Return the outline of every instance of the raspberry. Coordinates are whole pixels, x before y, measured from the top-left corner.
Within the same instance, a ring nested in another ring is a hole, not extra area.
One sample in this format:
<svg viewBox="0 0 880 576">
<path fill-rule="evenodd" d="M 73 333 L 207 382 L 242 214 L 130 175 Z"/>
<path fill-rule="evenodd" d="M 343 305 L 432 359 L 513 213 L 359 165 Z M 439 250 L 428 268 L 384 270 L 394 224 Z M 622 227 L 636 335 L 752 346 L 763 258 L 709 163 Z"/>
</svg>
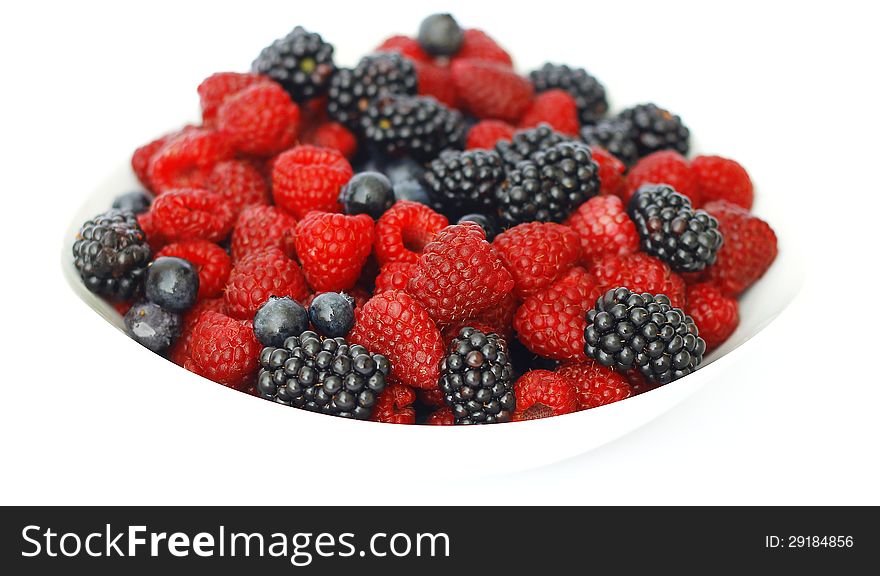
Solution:
<svg viewBox="0 0 880 576">
<path fill-rule="evenodd" d="M 513 421 L 523 421 L 551 417 L 574 412 L 578 410 L 578 401 L 574 384 L 569 379 L 550 371 L 544 370 L 532 370 L 523 375 L 515 384 L 516 404 L 516 409 L 513 415 Z"/>
<path fill-rule="evenodd" d="M 450 426 L 454 425 L 454 415 L 451 408 L 448 406 L 444 406 L 436 409 L 427 417 L 426 424 L 429 425 Z"/>
<path fill-rule="evenodd" d="M 717 156 L 698 156 L 691 161 L 691 168 L 696 177 L 702 203 L 706 203 L 717 200 L 724 200 L 738 205 L 747 210 L 751 209 L 754 197 L 753 184 L 746 170 L 736 161 Z"/>
<path fill-rule="evenodd" d="M 418 268 L 408 284 L 407 291 L 417 299 L 437 322 L 447 323 L 468 317 L 500 302 L 514 287 L 513 279 L 492 247 L 485 239 L 485 233 L 479 225 L 470 221 L 444 228 L 425 248 L 418 262 Z"/>
<path fill-rule="evenodd" d="M 579 236 L 581 244 L 583 260 L 589 263 L 607 256 L 621 256 L 639 251 L 640 238 L 633 222 L 627 214 L 622 201 L 616 196 L 605 195 L 593 197 L 578 208 L 566 222 Z"/>
<path fill-rule="evenodd" d="M 507 269 L 513 277 L 515 285 L 514 290 L 518 297 L 523 298 L 551 284 L 561 277 L 581 259 L 580 241 L 576 232 L 567 226 L 554 223 L 528 222 L 513 227 L 498 235 L 492 244 Z"/>
<path fill-rule="evenodd" d="M 527 298 L 515 313 L 514 325 L 520 341 L 532 352 L 548 358 L 559 360 L 584 360 L 584 330 L 586 326 L 585 313 L 594 306 L 597 298 L 602 294 L 596 279 L 582 268 L 574 268 L 564 277 L 549 287 Z"/>
<path fill-rule="evenodd" d="M 535 127 L 542 123 L 547 123 L 558 132 L 574 136 L 579 134 L 580 127 L 577 108 L 574 98 L 564 90 L 554 89 L 536 95 L 530 106 L 523 114 L 518 123 L 518 128 L 522 129 Z"/>
<path fill-rule="evenodd" d="M 376 294 L 390 290 L 405 290 L 407 284 L 417 268 L 415 262 L 391 262 L 381 267 L 375 282 L 375 288 L 374 292 Z"/>
<path fill-rule="evenodd" d="M 256 370 L 261 347 L 255 336 L 250 322 L 237 320 L 213 311 L 205 311 L 199 318 L 193 330 L 191 345 L 191 355 L 201 374 L 214 381 L 230 387 L 241 387 Z"/>
<path fill-rule="evenodd" d="M 352 288 L 358 279 L 365 261 L 371 252 L 373 241 L 373 221 L 368 215 L 362 214 L 356 216 L 328 213 L 312 212 L 297 224 L 295 240 L 296 249 L 306 278 L 310 286 L 316 291 L 340 291 Z"/>
<path fill-rule="evenodd" d="M 416 262 L 427 244 L 432 241 L 437 233 L 448 225 L 447 218 L 423 204 L 410 201 L 399 201 L 383 214 L 376 223 L 375 232 L 375 255 L 380 267 L 392 262 Z"/>
<path fill-rule="evenodd" d="M 707 351 L 716 348 L 726 341 L 735 330 L 739 322 L 737 301 L 732 298 L 725 297 L 715 285 L 706 283 L 689 286 L 687 293 L 687 313 L 692 316 L 699 329 L 699 335 L 706 341 Z"/>
<path fill-rule="evenodd" d="M 175 241 L 200 239 L 216 242 L 223 240 L 231 231 L 236 216 L 232 206 L 219 195 L 206 190 L 186 188 L 167 192 L 156 198 L 151 207 L 152 223 L 158 233 L 167 241 Z"/>
<path fill-rule="evenodd" d="M 219 195 L 231 205 L 236 216 L 247 206 L 269 204 L 269 196 L 268 183 L 258 168 L 249 162 L 238 160 L 231 160 L 224 162 L 218 163 L 212 171 L 207 185 L 209 190 Z"/>
<path fill-rule="evenodd" d="M 439 375 L 439 364 L 443 357 L 444 351 L 440 332 L 427 312 L 414 298 L 401 291 L 387 291 L 373 296 L 366 304 L 356 309 L 355 325 L 348 338 L 351 343 L 361 344 L 371 351 L 387 356 L 392 363 L 391 376 L 401 383 L 418 388 L 436 389 Z"/>
<path fill-rule="evenodd" d="M 723 201 L 714 201 L 705 206 L 706 211 L 719 220 L 719 228 L 724 238 L 724 242 L 717 255 L 716 263 L 705 270 L 705 280 L 714 283 L 727 296 L 736 297 L 761 277 L 773 262 L 778 252 L 776 235 L 767 223 L 736 205 Z"/>
<path fill-rule="evenodd" d="M 226 305 L 229 314 L 234 317 L 244 319 L 251 319 L 258 308 L 272 296 L 284 297 L 288 296 L 301 303 L 308 297 L 309 291 L 303 274 L 298 265 L 277 248 L 270 248 L 263 251 L 255 252 L 239 260 L 233 267 L 225 292 Z"/>
<path fill-rule="evenodd" d="M 685 285 L 683 279 L 678 275 L 672 272 L 670 268 L 665 262 L 640 252 L 620 256 L 606 256 L 594 262 L 589 270 L 597 279 L 603 292 L 618 287 L 625 287 L 636 293 L 647 292 L 653 294 L 665 294 L 671 301 L 672 306 L 682 308 L 686 302 Z"/>
<path fill-rule="evenodd" d="M 452 62 L 463 59 L 471 59 L 488 61 L 497 63 L 511 68 L 513 64 L 511 56 L 483 31 L 478 29 L 465 29 L 463 42 Z"/>
<path fill-rule="evenodd" d="M 623 373 L 632 390 L 632 396 L 638 395 L 649 391 L 658 388 L 661 384 L 645 378 L 638 369 L 634 368 Z"/>
<path fill-rule="evenodd" d="M 418 402 L 426 406 L 437 407 L 446 406 L 443 391 L 438 388 L 426 389 L 417 389 L 415 390 Z"/>
<path fill-rule="evenodd" d="M 336 150 L 305 145 L 298 146 L 279 155 L 274 162 L 272 173 L 272 189 L 274 199 L 277 205 L 298 218 L 303 218 L 309 211 L 341 212 L 342 208 L 338 201 L 338 197 L 341 187 L 352 177 L 352 168 L 343 155 Z"/>
<path fill-rule="evenodd" d="M 438 66 L 431 63 L 424 63 L 416 61 L 415 64 L 418 82 L 418 95 L 435 97 L 434 98 L 449 107 L 456 107 L 458 97 L 453 83 L 450 69 L 445 66 Z"/>
<path fill-rule="evenodd" d="M 485 309 L 475 315 L 472 320 L 476 323 L 481 323 L 491 328 L 495 332 L 509 340 L 513 331 L 513 325 L 514 315 L 520 303 L 514 292 L 509 292 L 501 301 L 495 305 Z"/>
<path fill-rule="evenodd" d="M 593 160 L 599 165 L 600 195 L 615 195 L 623 198 L 626 181 L 625 173 L 626 169 L 626 165 L 612 154 L 603 148 L 598 146 L 591 146 Z"/>
<path fill-rule="evenodd" d="M 305 138 L 305 143 L 321 148 L 326 148 L 333 149 L 338 151 L 347 158 L 352 158 L 357 150 L 357 141 L 355 136 L 346 128 L 342 124 L 334 122 L 327 122 L 319 125 L 313 130 L 308 133 Z"/>
<path fill-rule="evenodd" d="M 633 389 L 626 377 L 617 372 L 590 359 L 584 362 L 567 363 L 557 368 L 555 372 L 573 382 L 576 392 L 579 410 L 584 410 L 612 403 L 633 396 Z M 636 372 L 640 377 L 640 373 Z"/>
<path fill-rule="evenodd" d="M 263 83 L 271 83 L 270 79 L 261 75 L 249 73 L 222 72 L 213 74 L 207 78 L 199 85 L 197 90 L 200 97 L 203 121 L 204 125 L 211 125 L 216 119 L 218 111 L 226 99 L 253 85 Z"/>
<path fill-rule="evenodd" d="M 156 226 L 152 212 L 148 211 L 136 216 L 139 225 L 143 231 L 150 246 L 151 250 L 155 253 L 159 251 L 168 241 L 159 231 Z"/>
<path fill-rule="evenodd" d="M 147 190 L 155 191 L 154 187 L 148 176 L 149 166 L 150 162 L 157 153 L 167 142 L 185 131 L 191 131 L 195 128 L 191 126 L 186 126 L 179 132 L 173 132 L 162 136 L 136 149 L 131 158 L 131 163 L 133 171 L 138 179 L 144 186 Z"/>
<path fill-rule="evenodd" d="M 667 184 L 690 199 L 695 208 L 701 206 L 701 199 L 696 177 L 686 159 L 677 152 L 668 150 L 651 153 L 638 161 L 628 174 L 625 188 L 624 201 L 628 202 L 643 184 Z"/>
<path fill-rule="evenodd" d="M 571 95 L 575 104 L 579 122 L 587 125 L 593 124 L 602 119 L 608 109 L 608 105 L 605 88 L 598 80 L 582 68 L 573 68 L 566 65 L 558 65 L 548 62 L 539 69 L 530 72 L 529 76 L 537 92 L 541 93 L 556 89 L 560 89 Z"/>
<path fill-rule="evenodd" d="M 390 384 L 378 397 L 370 420 L 377 422 L 395 424 L 415 424 L 415 410 L 412 405 L 416 399 L 416 393 L 408 386 L 400 384 Z"/>
<path fill-rule="evenodd" d="M 215 164 L 232 158 L 233 150 L 227 141 L 218 132 L 202 129 L 193 129 L 184 131 L 168 139 L 165 143 L 151 158 L 147 171 L 147 178 L 154 192 L 160 194 L 172 189 L 181 188 L 205 188 Z"/>
<path fill-rule="evenodd" d="M 458 94 L 461 107 L 479 118 L 490 118 L 516 122 L 529 107 L 533 98 L 533 85 L 507 66 L 483 60 L 471 60 L 455 58 L 451 67 L 453 83 Z"/>
<path fill-rule="evenodd" d="M 497 120 L 482 120 L 470 128 L 467 136 L 466 149 L 469 150 L 477 148 L 492 150 L 499 141 L 510 141 L 515 133 L 516 129 L 508 123 Z"/>
<path fill-rule="evenodd" d="M 428 63 L 432 61 L 432 57 L 424 51 L 418 41 L 414 38 L 401 35 L 395 35 L 388 38 L 373 51 L 376 52 L 397 52 L 417 63 L 420 62 Z"/>
<path fill-rule="evenodd" d="M 296 221 L 291 215 L 273 206 L 251 206 L 243 210 L 237 220 L 231 239 L 231 252 L 233 260 L 238 261 L 252 253 L 263 251 L 268 248 L 277 248 L 290 257 L 294 255 L 294 240 Z"/>
<path fill-rule="evenodd" d="M 270 156 L 289 148 L 296 140 L 300 114 L 298 106 L 292 101 L 289 94 L 279 85 L 273 82 L 266 82 L 251 86 L 226 99 L 220 107 L 217 114 L 217 124 L 220 131 L 237 151 L 258 156 Z"/>
<path fill-rule="evenodd" d="M 183 315 L 181 333 L 177 340 L 168 351 L 168 358 L 174 363 L 183 367 L 189 362 L 189 368 L 195 368 L 195 373 L 201 373 L 192 361 L 191 353 L 192 335 L 198 321 L 203 313 L 209 311 L 225 314 L 225 300 L 221 297 L 200 300 L 189 310 Z"/>
<path fill-rule="evenodd" d="M 203 240 L 189 240 L 166 245 L 155 257 L 177 257 L 187 260 L 197 268 L 199 280 L 198 300 L 214 298 L 221 296 L 231 271 L 232 265 L 229 255 L 219 245 Z"/>
</svg>

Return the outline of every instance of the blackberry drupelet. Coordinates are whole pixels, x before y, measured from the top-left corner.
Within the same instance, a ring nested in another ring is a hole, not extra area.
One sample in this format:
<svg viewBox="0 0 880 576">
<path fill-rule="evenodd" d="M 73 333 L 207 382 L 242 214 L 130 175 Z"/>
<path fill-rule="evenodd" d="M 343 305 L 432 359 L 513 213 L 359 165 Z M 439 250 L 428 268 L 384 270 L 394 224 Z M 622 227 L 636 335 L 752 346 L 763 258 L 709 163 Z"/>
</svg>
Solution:
<svg viewBox="0 0 880 576">
<path fill-rule="evenodd" d="M 579 119 L 582 125 L 594 124 L 608 112 L 608 104 L 604 86 L 594 77 L 581 68 L 572 68 L 566 65 L 557 65 L 550 63 L 545 63 L 543 67 L 530 73 L 530 78 L 537 93 L 559 88 L 569 93 L 574 99 L 577 107 Z"/>
<path fill-rule="evenodd" d="M 387 95 L 373 101 L 361 118 L 361 127 L 364 138 L 386 154 L 391 156 L 408 155 L 420 161 L 427 161 L 434 158 L 444 149 L 463 149 L 465 130 L 463 120 L 460 112 L 448 108 L 431 97 L 392 95 Z"/>
<path fill-rule="evenodd" d="M 677 272 L 697 272 L 713 264 L 723 241 L 717 220 L 703 210 L 693 210 L 689 199 L 667 185 L 646 184 L 641 187 L 629 202 L 628 212 L 634 223 L 641 239 L 642 250 L 665 261 Z"/>
<path fill-rule="evenodd" d="M 636 163 L 639 158 L 639 153 L 628 122 L 615 118 L 608 118 L 600 121 L 594 125 L 583 126 L 580 133 L 582 140 L 591 146 L 600 146 L 615 156 L 628 167 Z"/>
<path fill-rule="evenodd" d="M 417 76 L 413 62 L 395 52 L 366 55 L 354 69 L 339 69 L 329 83 L 327 111 L 331 118 L 353 129 L 358 129 L 360 119 L 374 99 L 387 94 L 400 95 L 415 95 L 417 90 Z"/>
<path fill-rule="evenodd" d="M 453 219 L 470 212 L 490 213 L 494 211 L 496 190 L 504 180 L 505 173 L 500 156 L 494 151 L 476 149 L 464 152 L 456 151 L 445 151 L 428 165 L 423 177 L 428 191 L 437 209 Z"/>
<path fill-rule="evenodd" d="M 594 309 L 587 312 L 585 334 L 585 353 L 603 365 L 624 371 L 636 368 L 648 379 L 665 384 L 691 373 L 700 365 L 706 346 L 692 318 L 679 309 L 671 306 L 666 295 L 637 294 L 624 287 L 618 287 L 609 291 L 598 299 Z"/>
<path fill-rule="evenodd" d="M 73 246 L 74 264 L 87 288 L 94 293 L 116 300 L 129 300 L 141 293 L 147 268 L 152 255 L 144 233 L 140 227 L 134 213 L 115 210 L 110 210 L 85 222 L 80 229 Z"/>
<path fill-rule="evenodd" d="M 553 130 L 548 124 L 543 123 L 536 127 L 518 131 L 514 135 L 510 141 L 505 140 L 499 141 L 496 145 L 496 150 L 501 157 L 508 171 L 512 170 L 520 161 L 529 159 L 534 153 L 571 139 L 567 136 Z"/>
<path fill-rule="evenodd" d="M 439 385 L 446 403 L 452 408 L 456 424 L 489 424 L 509 421 L 515 409 L 515 395 L 513 390 L 512 367 L 509 360 L 506 341 L 496 334 L 486 334 L 471 327 L 464 327 L 448 346 L 448 354 L 441 363 Z"/>
<path fill-rule="evenodd" d="M 653 152 L 666 149 L 676 150 L 683 155 L 687 155 L 689 148 L 689 141 L 690 131 L 682 122 L 680 117 L 654 104 L 650 103 L 638 105 L 623 111 L 619 114 L 619 118 L 628 123 L 631 135 L 637 147 L 640 158 Z"/>
<path fill-rule="evenodd" d="M 302 102 L 323 94 L 327 89 L 328 84 L 336 69 L 333 59 L 334 49 L 332 45 L 323 41 L 322 37 L 316 33 L 311 33 L 298 25 L 293 31 L 264 48 L 252 64 L 252 71 L 269 77 L 279 83 L 290 95 L 295 102 Z"/>
<path fill-rule="evenodd" d="M 563 142 L 533 154 L 532 159 L 520 162 L 513 171 L 508 172 L 508 178 L 498 190 L 496 198 L 499 206 L 499 215 L 505 225 L 511 226 L 530 221 L 561 222 L 575 209 L 590 198 L 598 194 L 599 188 L 598 166 L 593 160 L 589 147 L 579 142 Z"/>
<path fill-rule="evenodd" d="M 322 338 L 310 330 L 299 335 L 288 338 L 282 347 L 265 347 L 260 354 L 259 362 L 261 367 L 257 382 L 257 391 L 261 397 L 286 405 L 331 415 L 366 420 L 371 416 L 377 397 L 385 388 L 390 366 L 388 359 L 381 354 L 371 354 L 362 346 L 348 344 L 344 338 Z"/>
</svg>

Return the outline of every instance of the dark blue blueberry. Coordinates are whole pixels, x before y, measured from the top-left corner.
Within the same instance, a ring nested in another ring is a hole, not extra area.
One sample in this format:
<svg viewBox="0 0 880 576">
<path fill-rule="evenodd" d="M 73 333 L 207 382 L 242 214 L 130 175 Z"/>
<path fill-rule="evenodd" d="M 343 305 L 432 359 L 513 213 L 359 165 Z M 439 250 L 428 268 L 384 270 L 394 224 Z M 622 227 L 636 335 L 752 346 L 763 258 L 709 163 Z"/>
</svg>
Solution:
<svg viewBox="0 0 880 576">
<path fill-rule="evenodd" d="M 433 14 L 422 21 L 417 37 L 420 45 L 428 53 L 435 56 L 451 56 L 458 52 L 463 42 L 464 34 L 462 29 L 454 18 L 449 14 Z"/>
<path fill-rule="evenodd" d="M 422 183 L 417 180 L 403 180 L 394 184 L 394 196 L 397 201 L 407 200 L 424 204 L 431 206 L 430 198 Z"/>
<path fill-rule="evenodd" d="M 145 284 L 146 297 L 150 301 L 164 308 L 174 311 L 183 311 L 189 308 L 196 302 L 199 286 L 199 278 L 197 269 L 189 261 L 175 257 L 160 257 L 153 261 L 148 268 Z"/>
<path fill-rule="evenodd" d="M 118 196 L 113 200 L 112 208 L 139 214 L 146 212 L 150 207 L 153 200 L 152 195 L 144 191 L 132 191 Z"/>
<path fill-rule="evenodd" d="M 497 225 L 493 219 L 485 215 L 474 213 L 462 216 L 457 222 L 459 224 L 465 221 L 473 222 L 479 225 L 485 232 L 487 241 L 492 242 L 498 231 Z"/>
<path fill-rule="evenodd" d="M 354 321 L 354 309 L 349 299 L 344 295 L 333 292 L 328 292 L 316 296 L 310 306 L 309 313 L 312 323 L 319 332 L 328 337 L 341 337 L 346 335 L 352 328 Z"/>
<path fill-rule="evenodd" d="M 405 156 L 386 163 L 382 171 L 384 172 L 394 186 L 401 182 L 416 180 L 420 180 L 424 172 L 424 167 L 418 162 L 410 157 Z"/>
<path fill-rule="evenodd" d="M 179 314 L 165 309 L 152 302 L 141 302 L 131 307 L 124 317 L 124 322 L 127 333 L 135 340 L 147 348 L 158 353 L 163 351 L 170 347 L 180 335 L 181 327 L 181 319 Z"/>
<path fill-rule="evenodd" d="M 263 345 L 279 348 L 283 346 L 286 339 L 292 336 L 299 336 L 308 329 L 309 320 L 307 310 L 296 301 L 288 297 L 277 297 L 273 296 L 257 310 L 254 317 L 254 329 L 256 337 Z"/>
<path fill-rule="evenodd" d="M 391 182 L 385 175 L 378 172 L 362 172 L 354 176 L 342 189 L 339 196 L 339 200 L 348 215 L 367 214 L 376 220 L 392 206 L 395 200 Z"/>
</svg>

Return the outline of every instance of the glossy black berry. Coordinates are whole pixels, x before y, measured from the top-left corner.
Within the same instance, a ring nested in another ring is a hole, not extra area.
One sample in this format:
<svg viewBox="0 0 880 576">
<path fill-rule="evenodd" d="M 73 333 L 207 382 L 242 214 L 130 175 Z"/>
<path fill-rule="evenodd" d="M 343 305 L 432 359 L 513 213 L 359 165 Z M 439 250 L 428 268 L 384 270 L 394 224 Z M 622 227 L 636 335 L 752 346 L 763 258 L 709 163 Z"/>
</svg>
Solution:
<svg viewBox="0 0 880 576">
<path fill-rule="evenodd" d="M 390 95 L 378 98 L 371 103 L 361 118 L 361 132 L 364 139 L 388 156 L 409 156 L 420 161 L 427 161 L 433 159 L 442 151 L 448 149 L 461 149 L 464 145 L 465 127 L 461 113 L 442 104 L 431 97 Z"/>
<path fill-rule="evenodd" d="M 584 126 L 580 132 L 582 140 L 589 145 L 602 147 L 617 158 L 627 166 L 631 166 L 639 160 L 639 153 L 629 123 L 618 118 L 608 118 L 600 121 L 593 125 Z"/>
<path fill-rule="evenodd" d="M 124 316 L 124 325 L 129 336 L 147 348 L 158 353 L 168 349 L 180 335 L 182 322 L 180 315 L 176 312 L 163 308 L 153 302 L 143 302 L 133 305 Z"/>
<path fill-rule="evenodd" d="M 424 169 L 423 165 L 408 156 L 397 158 L 391 158 L 384 166 L 383 171 L 392 183 L 395 201 L 408 200 L 428 205 L 431 203 L 425 186 L 422 180 Z"/>
<path fill-rule="evenodd" d="M 437 210 L 453 219 L 469 212 L 494 212 L 496 191 L 505 178 L 505 172 L 500 156 L 494 151 L 476 149 L 467 151 L 445 151 L 427 165 L 423 178 L 429 194 Z"/>
<path fill-rule="evenodd" d="M 577 107 L 580 123 L 584 125 L 595 123 L 607 113 L 608 105 L 604 86 L 582 68 L 572 68 L 566 65 L 557 65 L 547 62 L 543 67 L 530 73 L 530 78 L 537 93 L 555 89 L 560 89 L 569 93 L 574 99 Z"/>
<path fill-rule="evenodd" d="M 145 191 L 133 191 L 119 195 L 115 198 L 112 204 L 112 208 L 118 210 L 132 213 L 136 215 L 146 212 L 150 207 L 154 197 L 149 193 Z"/>
<path fill-rule="evenodd" d="M 257 338 L 264 346 L 281 347 L 286 339 L 292 336 L 298 336 L 309 328 L 309 318 L 307 310 L 300 304 L 289 297 L 281 297 L 271 296 L 256 312 L 254 318 L 254 331 Z"/>
<path fill-rule="evenodd" d="M 641 104 L 625 110 L 619 114 L 619 118 L 629 124 L 629 130 L 638 150 L 639 158 L 656 151 L 668 149 L 674 150 L 684 155 L 688 154 L 690 131 L 682 122 L 680 117 L 654 104 Z"/>
<path fill-rule="evenodd" d="M 148 269 L 145 282 L 145 295 L 148 300 L 168 310 L 180 312 L 184 311 L 191 307 L 197 300 L 199 285 L 199 278 L 197 269 L 187 260 L 175 257 L 159 257 L 151 263 Z"/>
<path fill-rule="evenodd" d="M 298 25 L 293 31 L 264 48 L 252 65 L 253 72 L 268 76 L 280 84 L 290 95 L 294 101 L 302 102 L 323 94 L 327 89 L 330 80 L 336 69 L 333 59 L 334 50 L 333 46 L 325 42 L 319 34 L 309 32 Z"/>
<path fill-rule="evenodd" d="M 331 118 L 354 129 L 358 129 L 360 119 L 372 101 L 380 96 L 387 95 L 414 95 L 417 90 L 417 76 L 413 63 L 396 52 L 366 55 L 354 69 L 339 69 L 333 77 L 328 90 L 328 98 L 327 111 Z"/>
<path fill-rule="evenodd" d="M 351 329 L 354 323 L 354 309 L 353 300 L 350 296 L 333 292 L 326 292 L 315 296 L 309 308 L 309 318 L 319 333 L 329 337 L 345 336 Z"/>
<path fill-rule="evenodd" d="M 501 157 L 508 171 L 513 170 L 520 161 L 530 159 L 533 154 L 562 142 L 571 140 L 571 138 L 553 130 L 548 124 L 543 123 L 536 127 L 522 130 L 515 133 L 510 141 L 502 140 L 496 144 L 496 150 Z"/>
<path fill-rule="evenodd" d="M 452 56 L 459 50 L 463 42 L 464 34 L 462 29 L 454 18 L 449 14 L 434 14 L 424 19 L 420 26 L 417 38 L 423 50 L 434 56 Z"/>
<path fill-rule="evenodd" d="M 369 214 L 373 219 L 377 219 L 392 206 L 395 200 L 394 193 L 391 182 L 388 177 L 378 172 L 361 172 L 352 177 L 350 181 L 341 188 L 339 200 L 343 206 L 345 213 L 353 215 L 360 214 Z"/>
<path fill-rule="evenodd" d="M 466 221 L 474 222 L 480 226 L 485 232 L 487 241 L 491 242 L 498 233 L 498 225 L 494 218 L 485 214 L 473 213 L 471 214 L 467 214 L 458 219 L 457 223 L 459 224 Z"/>
</svg>

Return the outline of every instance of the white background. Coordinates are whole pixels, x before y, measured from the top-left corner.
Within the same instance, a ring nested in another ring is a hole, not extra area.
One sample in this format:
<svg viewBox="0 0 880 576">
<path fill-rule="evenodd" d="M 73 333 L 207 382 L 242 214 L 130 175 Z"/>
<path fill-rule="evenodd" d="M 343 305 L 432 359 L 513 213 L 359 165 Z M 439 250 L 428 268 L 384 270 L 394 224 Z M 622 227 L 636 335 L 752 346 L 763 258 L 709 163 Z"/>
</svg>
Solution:
<svg viewBox="0 0 880 576">
<path fill-rule="evenodd" d="M 298 438 L 266 438 L 236 425 L 233 412 L 207 413 L 190 390 L 169 394 L 177 368 L 144 369 L 134 359 L 143 353 L 74 297 L 59 274 L 61 244 L 71 215 L 106 174 L 128 158 L 135 147 L 196 115 L 198 81 L 216 70 L 245 70 L 261 47 L 300 23 L 337 44 L 338 61 L 348 64 L 392 32 L 412 33 L 423 15 L 440 10 L 453 11 L 464 25 L 484 28 L 513 50 L 522 71 L 548 60 L 584 65 L 607 85 L 615 108 L 652 99 L 681 114 L 701 143 L 750 167 L 761 195 L 772 196 L 809 267 L 808 283 L 798 298 L 719 379 L 664 416 L 620 440 L 560 464 L 483 481 L 497 503 L 727 503 L 878 504 L 880 419 L 877 282 L 878 150 L 877 19 L 868 2 L 376 2 L 337 2 L 30 2 L 0 7 L 0 120 L 0 234 L 0 333 L 3 393 L 0 402 L 0 503 L 305 503 L 291 486 L 374 486 L 377 503 L 468 503 L 473 486 L 440 486 L 429 477 L 417 483 L 394 483 L 395 470 L 353 470 L 349 478 L 328 477 L 295 451 Z M 254 449 L 244 471 L 225 444 L 252 437 Z M 289 477 L 261 475 L 260 458 L 291 460 Z M 371 501 L 353 494 L 333 502 Z"/>
</svg>

